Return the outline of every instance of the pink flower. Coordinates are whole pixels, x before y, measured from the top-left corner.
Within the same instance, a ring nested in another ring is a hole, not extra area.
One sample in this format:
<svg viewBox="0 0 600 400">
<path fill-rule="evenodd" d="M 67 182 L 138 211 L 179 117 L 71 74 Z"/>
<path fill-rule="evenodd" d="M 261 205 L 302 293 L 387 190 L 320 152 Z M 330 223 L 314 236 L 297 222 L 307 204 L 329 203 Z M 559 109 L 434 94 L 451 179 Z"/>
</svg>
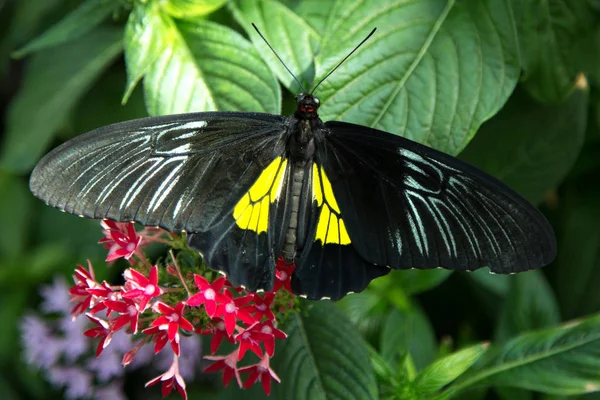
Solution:
<svg viewBox="0 0 600 400">
<path fill-rule="evenodd" d="M 252 313 L 256 321 L 260 321 L 264 316 L 269 320 L 274 320 L 275 317 L 270 307 L 272 303 L 275 296 L 275 292 L 266 292 L 263 297 L 256 293 L 252 294 L 253 298 L 253 304 L 249 305 L 246 309 L 251 313 Z"/>
<path fill-rule="evenodd" d="M 205 327 L 197 328 L 196 333 L 203 335 L 212 335 L 211 342 L 211 353 L 214 354 L 216 353 L 224 337 L 227 340 L 232 343 L 234 343 L 234 340 L 232 336 L 227 334 L 224 321 L 220 318 L 215 318 Z"/>
<path fill-rule="evenodd" d="M 184 302 L 179 303 L 173 308 L 163 303 L 159 302 L 155 305 L 154 310 L 162 314 L 162 315 L 153 321 L 151 325 L 162 330 L 167 330 L 169 341 L 173 342 L 179 335 L 179 328 L 190 331 L 194 330 L 193 325 L 188 320 L 183 317 L 183 313 L 185 306 Z"/>
<path fill-rule="evenodd" d="M 161 391 L 163 398 L 169 395 L 173 389 L 175 387 L 184 400 L 188 399 L 187 398 L 186 387 L 185 382 L 182 376 L 180 375 L 178 367 L 178 358 L 176 355 L 170 368 L 166 372 L 147 382 L 145 386 L 148 387 L 153 385 L 159 382 L 162 382 L 162 386 Z"/>
<path fill-rule="evenodd" d="M 95 314 L 107 308 L 104 300 L 116 300 L 120 298 L 120 293 L 114 291 L 108 283 L 104 281 L 102 284 L 99 284 L 94 287 L 87 290 L 87 292 L 93 295 L 93 303 L 95 302 L 96 304 L 90 311 L 91 314 Z M 109 311 L 107 316 L 110 316 L 110 309 Z"/>
<path fill-rule="evenodd" d="M 167 331 L 163 330 L 156 326 L 152 326 L 143 330 L 142 333 L 150 335 L 154 335 L 152 339 L 155 343 L 154 353 L 157 354 L 160 352 L 169 341 Z M 170 342 L 172 348 L 175 355 L 179 356 L 180 352 L 179 336 L 177 335 L 175 340 Z"/>
<path fill-rule="evenodd" d="M 248 311 L 240 307 L 245 304 L 250 300 L 249 296 L 241 297 L 234 299 L 230 291 L 226 290 L 222 296 L 221 302 L 217 307 L 215 315 L 218 317 L 222 317 L 225 323 L 226 330 L 228 335 L 232 335 L 234 332 L 236 324 L 236 319 L 238 318 L 249 325 L 252 325 L 255 321 Z"/>
<path fill-rule="evenodd" d="M 250 328 L 245 330 L 237 335 L 236 334 L 235 341 L 240 342 L 239 351 L 239 356 L 238 360 L 240 360 L 244 357 L 245 353 L 249 350 L 253 351 L 257 356 L 262 358 L 263 354 L 260 345 L 260 343 L 268 337 L 259 331 L 261 330 L 251 330 L 254 325 Z M 257 325 L 258 323 L 254 324 Z"/>
<path fill-rule="evenodd" d="M 217 300 L 226 280 L 224 277 L 217 278 L 211 285 L 208 280 L 202 276 L 194 274 L 194 279 L 199 291 L 188 299 L 186 303 L 189 306 L 198 306 L 204 304 L 207 314 L 212 318 L 215 314 L 217 307 Z"/>
<path fill-rule="evenodd" d="M 146 309 L 148 303 L 152 298 L 160 295 L 163 293 L 162 289 L 158 286 L 158 268 L 155 264 L 150 270 L 148 277 L 131 268 L 126 270 L 124 274 L 126 281 L 125 287 L 129 289 L 121 293 L 123 298 L 134 299 L 138 300 L 140 313 Z"/>
<path fill-rule="evenodd" d="M 283 286 L 288 292 L 293 293 L 291 287 L 291 279 L 293 272 L 295 268 L 295 264 L 287 265 L 281 256 L 276 263 L 276 277 L 274 285 L 273 292 L 277 291 Z"/>
<path fill-rule="evenodd" d="M 108 300 L 104 300 L 104 304 L 110 311 L 115 311 L 121 315 L 112 321 L 113 325 L 113 331 L 116 332 L 127 324 L 130 323 L 130 329 L 133 334 L 137 333 L 139 312 L 136 304 L 130 299 L 124 299 L 120 301 Z"/>
<path fill-rule="evenodd" d="M 125 366 L 129 365 L 133 360 L 138 351 L 144 346 L 145 342 L 146 341 L 142 340 L 137 343 L 135 347 L 126 353 L 124 355 L 122 361 L 122 365 Z"/>
<path fill-rule="evenodd" d="M 104 220 L 100 222 L 104 230 L 105 237 L 98 242 L 103 243 L 110 251 L 105 261 L 109 262 L 122 257 L 128 260 L 134 254 L 141 242 L 142 238 L 136 234 L 134 225 L 132 222 L 126 223 L 119 223 L 109 220 Z"/>
<path fill-rule="evenodd" d="M 216 361 L 203 370 L 206 372 L 216 372 L 223 369 L 223 383 L 224 387 L 227 387 L 232 377 L 235 376 L 239 387 L 242 387 L 241 379 L 237 368 L 238 349 L 226 356 L 205 356 L 204 359 Z"/>
<path fill-rule="evenodd" d="M 110 344 L 112 337 L 112 331 L 108 322 L 101 319 L 90 314 L 85 314 L 92 322 L 99 326 L 89 329 L 83 333 L 84 335 L 91 338 L 102 338 L 98 345 L 96 353 L 96 357 L 99 357 L 103 350 Z"/>
<path fill-rule="evenodd" d="M 279 339 L 283 339 L 287 338 L 287 334 L 273 326 L 273 321 L 269 320 L 264 322 L 256 324 L 249 328 L 249 330 L 259 332 L 264 336 L 263 342 L 265 350 L 270 357 L 274 356 L 275 344 L 275 338 Z"/>
<path fill-rule="evenodd" d="M 75 317 L 85 312 L 91 306 L 93 298 L 92 294 L 87 290 L 94 287 L 99 284 L 95 280 L 94 273 L 91 262 L 88 259 L 88 271 L 81 265 L 77 265 L 73 278 L 75 285 L 69 289 L 69 294 L 72 296 L 70 301 L 76 303 L 71 312 Z"/>
<path fill-rule="evenodd" d="M 239 372 L 250 372 L 250 374 L 246 380 L 243 387 L 246 389 L 254 385 L 257 381 L 261 381 L 264 392 L 269 396 L 271 389 L 271 379 L 272 379 L 280 383 L 280 379 L 270 367 L 269 362 L 269 356 L 265 355 L 259 363 L 238 369 Z"/>
</svg>

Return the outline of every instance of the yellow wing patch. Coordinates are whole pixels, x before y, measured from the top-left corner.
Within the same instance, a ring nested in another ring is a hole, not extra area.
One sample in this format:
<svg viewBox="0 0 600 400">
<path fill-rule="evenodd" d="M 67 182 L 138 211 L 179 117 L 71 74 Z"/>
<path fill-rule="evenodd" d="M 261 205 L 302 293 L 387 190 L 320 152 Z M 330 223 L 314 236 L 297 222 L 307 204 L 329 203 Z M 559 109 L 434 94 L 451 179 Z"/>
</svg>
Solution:
<svg viewBox="0 0 600 400">
<path fill-rule="evenodd" d="M 238 226 L 242 229 L 255 231 L 257 233 L 266 232 L 268 228 L 268 223 L 269 207 L 280 195 L 284 172 L 288 161 L 282 157 L 278 157 L 266 167 L 253 185 L 249 190 L 240 200 L 236 205 L 233 212 L 233 216 Z"/>
<path fill-rule="evenodd" d="M 315 164 L 313 164 L 313 196 L 321 210 L 318 220 L 315 241 L 321 240 L 322 244 L 331 243 L 345 245 L 351 243 L 351 240 L 346 229 L 345 224 L 341 216 L 341 212 L 335 198 L 331 184 L 323 169 Z"/>
</svg>

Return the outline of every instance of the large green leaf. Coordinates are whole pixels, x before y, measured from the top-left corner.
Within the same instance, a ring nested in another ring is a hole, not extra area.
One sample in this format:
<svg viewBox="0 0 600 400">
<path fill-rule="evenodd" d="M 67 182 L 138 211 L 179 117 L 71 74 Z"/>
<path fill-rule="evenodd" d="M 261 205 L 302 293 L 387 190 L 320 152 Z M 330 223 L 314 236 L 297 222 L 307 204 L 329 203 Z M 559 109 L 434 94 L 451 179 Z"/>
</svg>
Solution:
<svg viewBox="0 0 600 400">
<path fill-rule="evenodd" d="M 405 294 L 412 295 L 420 293 L 432 289 L 445 281 L 450 276 L 453 271 L 439 268 L 438 269 L 424 270 L 413 269 L 400 271 L 392 271 L 383 279 L 387 279 L 391 285 L 401 287 Z"/>
<path fill-rule="evenodd" d="M 575 162 L 582 146 L 585 135 L 588 105 L 588 92 L 583 90 L 576 90 L 566 102 L 555 106 L 543 105 L 530 98 L 523 90 L 517 90 L 502 111 L 482 126 L 478 134 L 461 155 L 461 158 L 479 167 L 508 184 L 534 204 L 541 202 L 546 194 L 561 182 Z"/>
<path fill-rule="evenodd" d="M 99 127 L 122 121 L 140 118 L 148 116 L 144 101 L 142 87 L 138 87 L 133 91 L 126 105 L 121 104 L 123 93 L 123 83 L 126 79 L 126 73 L 121 66 L 110 69 L 104 74 L 99 79 L 78 104 L 69 121 L 68 129 L 61 131 L 60 139 L 67 139 Z"/>
<path fill-rule="evenodd" d="M 360 334 L 370 343 L 374 345 L 378 344 L 381 329 L 387 318 L 390 310 L 390 305 L 388 301 L 374 291 L 368 289 L 362 292 L 346 296 L 334 304 L 342 309 Z"/>
<path fill-rule="evenodd" d="M 492 274 L 486 267 L 478 270 L 470 272 L 465 275 L 479 286 L 498 297 L 503 298 L 507 296 L 509 290 L 511 277 L 507 275 Z"/>
<path fill-rule="evenodd" d="M 430 323 L 423 311 L 415 304 L 411 304 L 403 309 L 394 309 L 389 315 L 381 332 L 380 347 L 383 358 L 392 366 L 397 366 L 399 362 L 406 352 L 409 352 L 417 370 L 421 370 L 431 363 L 435 357 L 436 353 L 436 341 L 434 332 Z"/>
<path fill-rule="evenodd" d="M 524 334 L 502 344 L 493 345 L 488 351 L 475 365 L 446 390 L 456 396 L 462 391 L 480 385 L 494 385 L 516 387 L 550 394 L 563 395 L 583 394 L 600 389 L 600 314 L 584 320 L 575 321 L 559 327 Z"/>
<path fill-rule="evenodd" d="M 495 336 L 496 340 L 504 341 L 523 332 L 553 326 L 560 322 L 559 308 L 553 292 L 541 271 L 529 271 L 511 276 L 511 286 L 504 304 Z"/>
<path fill-rule="evenodd" d="M 27 238 L 29 233 L 28 224 L 31 220 L 30 209 L 33 199 L 27 187 L 26 181 L 20 177 L 6 174 L 0 173 L 0 201 L 0 219 L 4 227 L 0 232 L 0 258 L 7 258 L 14 259 L 24 252 Z"/>
<path fill-rule="evenodd" d="M 119 54 L 122 47 L 120 29 L 97 29 L 77 40 L 36 54 L 30 60 L 22 88 L 10 105 L 7 116 L 6 135 L 0 158 L 0 166 L 8 170 L 22 173 L 30 169 L 41 156 L 52 140 L 54 135 L 83 94 L 87 91 L 99 75 Z"/>
<path fill-rule="evenodd" d="M 335 16 L 339 13 L 335 10 L 339 7 L 347 6 L 347 1 L 343 0 L 331 0 L 327 1 L 317 0 L 283 0 L 284 3 L 299 16 L 305 20 L 319 36 L 323 36 L 332 24 L 336 23 Z"/>
<path fill-rule="evenodd" d="M 591 184 L 589 179 L 584 179 L 580 181 L 570 183 L 567 187 L 563 202 L 564 215 L 562 217 L 564 224 L 559 241 L 557 264 L 557 291 L 562 312 L 566 318 L 571 318 L 600 310 L 600 295 L 599 297 L 600 277 L 600 218 L 600 191 L 597 185 Z"/>
<path fill-rule="evenodd" d="M 576 45 L 587 37 L 596 29 L 597 21 L 594 17 L 593 8 L 588 0 L 511 0 L 517 21 L 524 74 L 523 79 L 526 87 L 533 96 L 543 101 L 556 102 L 566 98 L 575 87 L 576 76 L 580 71 L 580 67 L 576 62 L 581 60 L 577 51 L 591 54 L 589 47 L 582 49 Z"/>
<path fill-rule="evenodd" d="M 178 18 L 196 18 L 196 17 L 208 14 L 216 10 L 225 4 L 229 0 L 168 0 L 161 3 L 162 8 L 170 14 Z"/>
<path fill-rule="evenodd" d="M 273 360 L 275 369 L 283 381 L 278 387 L 278 397 L 284 399 L 310 400 L 329 399 L 377 399 L 377 387 L 374 374 L 369 361 L 368 349 L 355 328 L 340 310 L 329 302 L 324 301 L 315 304 L 306 315 L 296 314 L 291 324 L 286 330 L 289 336 L 277 350 L 277 354 Z"/>
<path fill-rule="evenodd" d="M 427 395 L 432 394 L 443 388 L 462 374 L 476 362 L 481 357 L 488 347 L 487 343 L 474 345 L 460 350 L 446 356 L 435 361 L 426 367 L 417 377 L 413 383 L 414 390 L 422 395 Z"/>
<path fill-rule="evenodd" d="M 375 2 L 362 0 L 336 9 L 340 14 L 335 16 L 335 22 L 324 36 L 321 51 L 316 60 L 316 77 L 322 77 L 374 27 L 379 28 L 374 36 L 317 90 L 322 102 L 321 115 L 324 120 L 338 119 L 365 125 L 402 135 L 452 154 L 460 152 L 473 136 L 482 122 L 497 112 L 513 90 L 519 75 L 519 63 L 515 29 L 511 11 L 507 1 L 489 0 L 474 1 L 462 0 L 426 0 L 418 1 L 392 0 Z"/>
<path fill-rule="evenodd" d="M 240 111 L 257 111 L 278 113 L 281 106 L 281 94 L 279 85 L 252 45 L 238 33 L 224 26 L 206 21 L 175 23 L 165 17 L 165 23 L 159 28 L 161 32 L 171 38 L 169 45 L 158 59 L 148 70 L 144 79 L 144 86 L 148 110 L 151 115 L 169 114 L 196 111 L 213 111 L 217 110 Z"/>
<path fill-rule="evenodd" d="M 19 346 L 18 324 L 26 304 L 29 299 L 27 290 L 23 290 L 23 287 L 15 284 L 3 286 L 0 301 L 0 317 L 4 321 L 1 335 L 0 336 L 0 363 L 3 364 L 9 361 L 15 364 L 15 351 Z"/>
<path fill-rule="evenodd" d="M 14 57 L 22 57 L 30 53 L 61 44 L 78 38 L 86 34 L 99 25 L 115 9 L 116 3 L 112 0 L 86 0 L 77 8 L 66 16 L 59 22 L 43 33 L 29 42 L 25 46 L 13 53 Z"/>
<path fill-rule="evenodd" d="M 254 22 L 290 70 L 302 83 L 306 90 L 310 90 L 314 79 L 314 60 L 319 48 L 319 35 L 301 18 L 292 11 L 279 2 L 272 0 L 252 1 L 242 1 L 232 4 L 231 8 L 240 25 L 245 28 L 254 45 L 281 82 L 293 93 L 300 93 L 302 90 L 291 75 L 259 36 L 250 24 Z"/>
<path fill-rule="evenodd" d="M 136 4 L 129 16 L 125 30 L 124 43 L 124 48 L 127 73 L 127 84 L 123 100 L 123 104 L 127 101 L 133 90 L 139 81 L 151 66 L 163 53 L 167 46 L 175 40 L 176 31 L 168 19 L 164 18 L 160 8 L 156 2 L 152 2 L 145 4 Z"/>
<path fill-rule="evenodd" d="M 33 1 L 29 2 L 15 1 L 14 8 L 11 14 L 9 31 L 6 37 L 1 39 L 9 41 L 11 46 L 21 46 L 44 30 L 49 28 L 57 19 L 67 11 L 66 7 L 65 0 L 48 0 L 44 1 Z"/>
</svg>

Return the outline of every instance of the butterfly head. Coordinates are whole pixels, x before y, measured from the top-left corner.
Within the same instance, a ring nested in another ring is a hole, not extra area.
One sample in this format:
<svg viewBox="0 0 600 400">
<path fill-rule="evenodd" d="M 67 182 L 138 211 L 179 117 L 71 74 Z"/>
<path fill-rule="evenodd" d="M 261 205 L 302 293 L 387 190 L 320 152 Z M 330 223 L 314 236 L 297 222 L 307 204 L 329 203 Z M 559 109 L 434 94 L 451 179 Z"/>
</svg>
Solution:
<svg viewBox="0 0 600 400">
<path fill-rule="evenodd" d="M 296 96 L 297 106 L 298 106 L 295 115 L 297 118 L 304 119 L 313 119 L 318 118 L 317 111 L 320 105 L 319 99 L 315 96 L 311 94 L 300 93 L 300 94 Z"/>
</svg>

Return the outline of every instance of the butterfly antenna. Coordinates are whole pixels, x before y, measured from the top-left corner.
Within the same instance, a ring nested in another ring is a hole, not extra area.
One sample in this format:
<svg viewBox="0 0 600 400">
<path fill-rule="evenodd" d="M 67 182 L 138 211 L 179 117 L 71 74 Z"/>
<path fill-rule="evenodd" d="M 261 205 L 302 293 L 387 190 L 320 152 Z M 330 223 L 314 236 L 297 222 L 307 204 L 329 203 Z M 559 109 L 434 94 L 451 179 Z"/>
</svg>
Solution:
<svg viewBox="0 0 600 400">
<path fill-rule="evenodd" d="M 251 23 L 252 25 L 259 35 L 275 55 L 279 60 L 284 67 L 286 69 L 299 85 L 303 92 L 303 93 L 307 92 L 305 88 L 299 80 L 290 70 L 270 44 L 257 27 L 254 23 Z"/>
<path fill-rule="evenodd" d="M 321 83 L 326 79 L 336 70 L 355 52 L 374 34 L 377 28 L 375 28 L 348 54 L 342 61 L 338 63 L 338 65 L 334 68 L 323 78 L 317 84 L 310 93 L 310 94 L 314 93 L 314 92 Z"/>
</svg>

